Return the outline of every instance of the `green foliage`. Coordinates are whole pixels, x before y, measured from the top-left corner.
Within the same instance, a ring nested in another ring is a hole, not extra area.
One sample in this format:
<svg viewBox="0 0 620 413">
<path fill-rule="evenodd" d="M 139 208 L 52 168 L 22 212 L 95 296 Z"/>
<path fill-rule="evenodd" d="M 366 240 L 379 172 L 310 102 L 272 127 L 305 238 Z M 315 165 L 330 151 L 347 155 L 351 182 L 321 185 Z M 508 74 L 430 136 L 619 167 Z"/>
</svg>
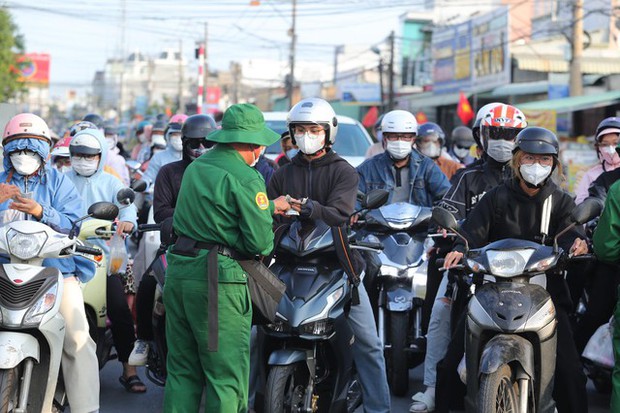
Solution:
<svg viewBox="0 0 620 413">
<path fill-rule="evenodd" d="M 25 91 L 24 85 L 17 80 L 19 76 L 15 68 L 17 64 L 16 57 L 24 53 L 24 42 L 22 36 L 17 33 L 17 27 L 13 22 L 11 16 L 6 8 L 0 7 L 0 102 L 5 102 Z"/>
</svg>

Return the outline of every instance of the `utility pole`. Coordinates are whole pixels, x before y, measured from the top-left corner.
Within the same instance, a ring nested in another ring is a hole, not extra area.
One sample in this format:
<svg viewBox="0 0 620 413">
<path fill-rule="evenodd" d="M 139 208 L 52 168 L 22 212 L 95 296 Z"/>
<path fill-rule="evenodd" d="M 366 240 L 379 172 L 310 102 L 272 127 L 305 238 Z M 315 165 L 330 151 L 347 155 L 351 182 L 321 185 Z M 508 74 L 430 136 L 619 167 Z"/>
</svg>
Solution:
<svg viewBox="0 0 620 413">
<path fill-rule="evenodd" d="M 120 63 L 121 67 L 120 74 L 119 101 L 118 105 L 119 117 L 119 123 L 123 121 L 124 87 L 125 58 L 125 43 L 126 21 L 126 0 L 121 0 L 121 32 L 120 55 Z"/>
<path fill-rule="evenodd" d="M 204 54 L 205 50 L 205 47 L 203 43 L 199 43 L 198 50 L 198 75 L 197 84 L 198 86 L 196 104 L 196 114 L 201 114 L 202 113 L 204 89 L 204 78 L 203 73 L 205 62 Z"/>
<path fill-rule="evenodd" d="M 389 37 L 390 51 L 390 58 L 388 68 L 389 76 L 388 83 L 389 87 L 388 94 L 388 106 L 387 111 L 390 111 L 394 109 L 394 64 L 395 44 L 394 46 L 395 38 L 395 34 L 392 30 Z"/>
<path fill-rule="evenodd" d="M 292 25 L 289 34 L 291 37 L 291 41 L 289 61 L 290 69 L 289 75 L 289 79 L 287 83 L 287 97 L 289 104 L 289 108 L 293 106 L 293 96 L 295 79 L 294 74 L 295 59 L 296 39 L 296 6 L 297 2 L 296 0 L 292 0 Z"/>
<path fill-rule="evenodd" d="M 178 112 L 183 114 L 185 111 L 185 105 L 183 93 L 184 74 L 183 73 L 183 56 L 182 39 L 179 39 L 179 69 L 178 98 L 179 103 Z"/>
<path fill-rule="evenodd" d="M 208 79 L 209 75 L 208 66 L 208 24 L 206 21 L 204 24 L 204 59 L 203 78 L 203 82 L 204 88 L 203 92 L 204 98 L 204 102 L 208 104 Z"/>
<path fill-rule="evenodd" d="M 581 65 L 583 50 L 583 17 L 583 0 L 574 0 L 573 8 L 573 23 L 572 50 L 570 65 L 570 96 L 580 96 L 583 94 L 582 73 Z"/>
<path fill-rule="evenodd" d="M 336 86 L 338 69 L 338 55 L 344 52 L 343 51 L 344 46 L 342 45 L 338 45 L 340 46 L 335 46 L 334 53 L 334 64 L 333 81 L 333 85 Z"/>
</svg>

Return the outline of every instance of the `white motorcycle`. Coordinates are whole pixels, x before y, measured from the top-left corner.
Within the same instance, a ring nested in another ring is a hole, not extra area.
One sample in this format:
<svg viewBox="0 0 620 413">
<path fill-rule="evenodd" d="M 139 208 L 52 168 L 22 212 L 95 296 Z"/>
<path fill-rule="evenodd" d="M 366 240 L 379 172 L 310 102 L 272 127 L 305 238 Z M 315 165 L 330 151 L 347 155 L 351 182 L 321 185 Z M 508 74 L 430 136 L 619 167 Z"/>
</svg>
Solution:
<svg viewBox="0 0 620 413">
<path fill-rule="evenodd" d="M 56 267 L 43 267 L 43 260 L 49 258 L 69 258 L 79 254 L 100 255 L 101 250 L 84 246 L 76 236 L 77 230 L 75 224 L 69 235 L 58 233 L 46 225 L 35 221 L 15 221 L 0 227 L 0 253 L 10 256 L 10 263 L 0 265 L 0 412 L 52 412 L 54 408 L 61 409 L 65 401 L 64 386 L 59 371 L 65 333 L 65 321 L 59 311 L 63 288 L 63 275 Z M 111 203 L 99 202 L 89 207 L 88 214 L 75 223 L 90 217 L 112 221 L 118 214 L 118 207 Z"/>
</svg>

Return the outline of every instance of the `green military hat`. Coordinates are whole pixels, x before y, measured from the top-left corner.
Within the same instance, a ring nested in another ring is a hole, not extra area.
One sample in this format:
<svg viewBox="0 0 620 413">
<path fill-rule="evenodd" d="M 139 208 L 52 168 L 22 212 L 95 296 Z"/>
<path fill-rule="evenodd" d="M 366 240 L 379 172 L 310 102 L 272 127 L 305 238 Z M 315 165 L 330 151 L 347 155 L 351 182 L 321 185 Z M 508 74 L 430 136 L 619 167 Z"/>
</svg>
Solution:
<svg viewBox="0 0 620 413">
<path fill-rule="evenodd" d="M 263 146 L 269 146 L 280 139 L 280 135 L 266 126 L 262 112 L 254 105 L 245 103 L 233 105 L 227 109 L 223 116 L 222 123 L 222 129 L 213 132 L 209 134 L 207 139 L 214 142 L 223 143 L 242 143 L 253 144 Z"/>
</svg>

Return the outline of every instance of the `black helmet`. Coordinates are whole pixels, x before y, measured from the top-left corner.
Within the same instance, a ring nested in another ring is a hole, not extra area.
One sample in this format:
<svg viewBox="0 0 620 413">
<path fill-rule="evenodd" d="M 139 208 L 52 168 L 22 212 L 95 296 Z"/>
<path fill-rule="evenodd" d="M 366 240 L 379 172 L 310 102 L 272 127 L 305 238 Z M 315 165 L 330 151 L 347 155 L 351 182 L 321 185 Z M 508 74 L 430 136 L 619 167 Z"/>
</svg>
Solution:
<svg viewBox="0 0 620 413">
<path fill-rule="evenodd" d="M 98 128 L 104 128 L 104 119 L 99 115 L 94 113 L 90 113 L 86 115 L 85 115 L 82 120 L 90 122 L 94 124 Z"/>
<path fill-rule="evenodd" d="M 473 138 L 475 142 L 478 147 L 482 148 L 482 144 L 480 138 L 480 128 L 481 118 L 477 118 L 474 123 L 472 127 L 472 132 Z"/>
<path fill-rule="evenodd" d="M 595 137 L 596 143 L 599 143 L 600 138 L 604 135 L 612 133 L 620 134 L 620 117 L 609 117 L 600 122 L 597 127 Z"/>
<path fill-rule="evenodd" d="M 517 134 L 515 145 L 513 152 L 514 153 L 518 150 L 533 154 L 544 154 L 558 156 L 559 148 L 559 143 L 555 134 L 549 130 L 541 127 L 527 127 Z"/>
<path fill-rule="evenodd" d="M 89 121 L 80 121 L 70 127 L 70 136 L 73 136 L 72 137 L 78 132 L 85 129 L 98 129 L 98 127 L 93 123 Z"/>
<path fill-rule="evenodd" d="M 451 143 L 454 145 L 458 145 L 464 147 L 468 147 L 472 146 L 475 142 L 472 131 L 471 129 L 465 126 L 459 126 L 452 130 L 451 137 Z"/>
<path fill-rule="evenodd" d="M 425 137 L 434 135 L 438 137 L 440 142 L 440 145 L 443 146 L 445 139 L 445 134 L 441 127 L 435 123 L 431 122 L 426 122 L 418 127 L 418 131 L 416 139 L 420 139 Z"/>
<path fill-rule="evenodd" d="M 161 131 L 163 134 L 165 131 L 167 126 L 165 121 L 157 121 L 153 124 L 152 131 L 152 132 L 159 131 Z"/>
<path fill-rule="evenodd" d="M 187 118 L 183 124 L 181 129 L 182 139 L 205 139 L 209 133 L 217 129 L 217 125 L 215 121 L 211 116 L 202 114 L 195 114 Z"/>
</svg>

